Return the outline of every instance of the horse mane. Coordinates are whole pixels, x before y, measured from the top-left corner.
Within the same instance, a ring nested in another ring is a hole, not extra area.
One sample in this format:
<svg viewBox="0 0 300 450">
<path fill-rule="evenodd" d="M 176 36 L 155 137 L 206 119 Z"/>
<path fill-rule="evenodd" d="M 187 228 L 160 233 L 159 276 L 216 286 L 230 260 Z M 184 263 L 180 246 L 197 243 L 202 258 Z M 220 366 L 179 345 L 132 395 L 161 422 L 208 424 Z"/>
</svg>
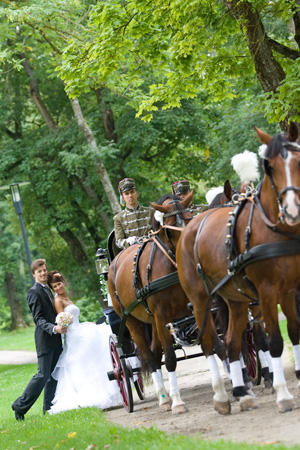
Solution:
<svg viewBox="0 0 300 450">
<path fill-rule="evenodd" d="M 160 205 L 162 205 L 163 204 L 165 200 L 169 199 L 172 200 L 176 200 L 180 201 L 180 199 L 178 196 L 171 194 L 164 194 L 156 203 Z M 152 229 L 153 231 L 157 231 L 161 226 L 160 222 L 157 221 L 153 214 L 152 223 Z"/>
<path fill-rule="evenodd" d="M 287 135 L 282 133 L 275 135 L 268 145 L 265 154 L 265 158 L 270 159 L 278 155 L 283 147 L 283 143 L 288 141 L 287 140 Z"/>
</svg>

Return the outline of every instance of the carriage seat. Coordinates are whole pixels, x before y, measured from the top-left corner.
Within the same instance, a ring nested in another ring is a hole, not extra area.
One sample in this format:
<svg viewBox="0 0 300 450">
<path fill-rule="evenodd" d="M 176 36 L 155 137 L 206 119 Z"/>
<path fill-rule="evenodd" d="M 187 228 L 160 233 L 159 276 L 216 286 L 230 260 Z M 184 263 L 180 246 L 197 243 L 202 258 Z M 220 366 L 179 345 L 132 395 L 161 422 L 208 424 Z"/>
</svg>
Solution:
<svg viewBox="0 0 300 450">
<path fill-rule="evenodd" d="M 107 245 L 109 264 L 113 260 L 118 253 L 120 253 L 121 249 L 118 248 L 116 244 L 115 237 L 115 230 L 113 229 L 110 233 L 107 240 Z"/>
</svg>

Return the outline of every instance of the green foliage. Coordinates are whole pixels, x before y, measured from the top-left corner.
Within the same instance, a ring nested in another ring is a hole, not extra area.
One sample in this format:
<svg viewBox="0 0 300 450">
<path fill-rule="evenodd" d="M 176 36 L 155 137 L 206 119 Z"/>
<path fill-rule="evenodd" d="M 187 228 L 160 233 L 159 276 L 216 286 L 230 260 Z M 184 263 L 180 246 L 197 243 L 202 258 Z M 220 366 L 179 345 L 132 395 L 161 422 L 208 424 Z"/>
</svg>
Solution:
<svg viewBox="0 0 300 450">
<path fill-rule="evenodd" d="M 201 93 L 205 92 L 211 102 L 219 102 L 236 97 L 235 87 L 252 83 L 255 71 L 261 76 L 260 67 L 255 68 L 248 46 L 244 22 L 231 16 L 225 2 L 198 1 L 190 0 L 183 2 L 164 0 L 120 2 L 116 0 L 111 0 L 104 2 L 97 2 L 91 10 L 86 27 L 80 39 L 73 36 L 65 50 L 59 72 L 65 82 L 70 96 L 76 96 L 98 85 L 105 85 L 130 99 L 132 104 L 137 110 L 137 116 L 149 121 L 156 110 L 181 107 L 182 99 L 194 98 Z M 288 26 L 294 13 L 299 7 L 295 1 L 282 1 L 252 0 L 251 5 L 268 32 L 268 36 L 282 45 L 295 50 L 293 43 L 293 33 Z M 270 121 L 277 121 L 298 109 L 298 98 L 293 85 L 298 85 L 298 71 L 291 68 L 299 65 L 298 60 L 293 61 L 282 52 L 275 56 L 287 74 L 277 99 L 277 105 L 269 104 L 269 91 L 264 96 L 264 110 Z M 247 2 L 239 2 L 237 10 L 246 16 L 248 6 Z M 296 106 L 291 102 L 285 103 L 286 90 L 285 84 L 291 98 L 296 94 Z"/>
<path fill-rule="evenodd" d="M 7 303 L 7 299 L 3 297 L 0 297 L 0 330 L 9 330 L 11 327 L 12 322 L 11 319 L 11 314 L 10 309 Z"/>
<path fill-rule="evenodd" d="M 80 309 L 80 322 L 84 322 L 87 321 L 92 322 L 96 322 L 102 314 L 102 309 L 99 303 L 96 299 L 86 298 L 88 297 L 83 297 L 78 300 L 77 300 L 76 304 Z"/>
</svg>

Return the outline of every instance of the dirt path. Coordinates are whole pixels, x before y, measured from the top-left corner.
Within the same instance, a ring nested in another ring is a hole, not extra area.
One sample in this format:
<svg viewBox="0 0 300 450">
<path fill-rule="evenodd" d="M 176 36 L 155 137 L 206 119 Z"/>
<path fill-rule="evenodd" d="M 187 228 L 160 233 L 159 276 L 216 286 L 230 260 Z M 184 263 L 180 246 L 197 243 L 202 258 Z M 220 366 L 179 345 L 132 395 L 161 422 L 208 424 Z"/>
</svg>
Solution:
<svg viewBox="0 0 300 450">
<path fill-rule="evenodd" d="M 228 416 L 221 416 L 214 409 L 212 403 L 212 391 L 208 369 L 205 358 L 201 357 L 178 363 L 179 384 L 183 398 L 189 411 L 178 416 L 174 416 L 169 412 L 160 412 L 157 406 L 157 402 L 152 384 L 146 387 L 146 400 L 140 401 L 134 392 L 135 400 L 134 413 L 129 414 L 122 408 L 107 411 L 106 416 L 110 421 L 126 427 L 149 427 L 154 425 L 164 432 L 186 434 L 201 433 L 202 437 L 206 439 L 217 440 L 222 439 L 237 442 L 244 442 L 262 444 L 276 444 L 280 443 L 288 445 L 300 444 L 300 408 L 284 414 L 278 413 L 275 401 L 275 395 L 267 391 L 261 386 L 253 387 L 257 398 L 258 409 L 241 413 L 237 402 L 231 403 L 232 413 Z M 290 392 L 296 396 L 296 390 L 297 382 L 293 370 L 291 353 L 285 349 L 284 358 L 285 371 Z M 220 363 L 221 370 L 226 380 L 227 391 L 230 391 L 231 386 Z M 298 408 L 300 407 L 300 400 L 297 399 Z"/>
<path fill-rule="evenodd" d="M 37 363 L 37 358 L 36 353 L 37 352 L 12 350 L 13 351 L 0 351 L 0 364 L 11 364 L 13 365 Z"/>
</svg>

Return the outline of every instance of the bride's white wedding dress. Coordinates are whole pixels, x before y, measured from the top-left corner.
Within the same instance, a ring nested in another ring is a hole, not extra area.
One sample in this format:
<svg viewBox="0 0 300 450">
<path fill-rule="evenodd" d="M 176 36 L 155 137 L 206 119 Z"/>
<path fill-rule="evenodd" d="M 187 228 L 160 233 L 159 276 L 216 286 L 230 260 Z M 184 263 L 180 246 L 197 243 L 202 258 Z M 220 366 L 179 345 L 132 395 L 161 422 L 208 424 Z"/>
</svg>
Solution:
<svg viewBox="0 0 300 450">
<path fill-rule="evenodd" d="M 73 323 L 68 327 L 63 351 L 53 372 L 52 376 L 58 381 L 55 395 L 49 413 L 52 414 L 81 407 L 95 406 L 104 409 L 121 404 L 121 398 L 119 388 L 115 380 L 109 381 L 106 373 L 112 369 L 112 365 L 109 350 L 109 337 L 111 333 L 111 327 L 105 323 L 99 325 L 89 322 L 79 323 L 79 309 L 75 304 L 71 304 L 66 307 L 64 311 L 72 314 L 74 318 Z"/>
</svg>

